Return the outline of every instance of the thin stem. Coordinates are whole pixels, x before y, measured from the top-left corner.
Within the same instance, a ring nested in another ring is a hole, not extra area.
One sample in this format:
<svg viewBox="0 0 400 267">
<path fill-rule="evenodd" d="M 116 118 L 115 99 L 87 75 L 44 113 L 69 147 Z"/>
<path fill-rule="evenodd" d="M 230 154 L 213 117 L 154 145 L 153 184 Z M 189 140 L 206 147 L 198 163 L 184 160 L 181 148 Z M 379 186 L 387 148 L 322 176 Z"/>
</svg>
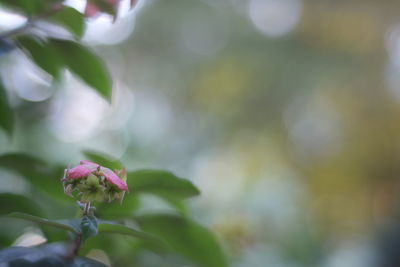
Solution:
<svg viewBox="0 0 400 267">
<path fill-rule="evenodd" d="M 82 242 L 82 236 L 80 233 L 75 240 L 74 245 L 72 252 L 74 256 L 77 256 Z"/>
<path fill-rule="evenodd" d="M 88 203 L 85 203 L 84 212 L 83 210 L 83 215 L 89 215 L 90 210 L 91 206 L 90 207 L 91 203 L 90 202 L 86 202 Z"/>
<path fill-rule="evenodd" d="M 76 238 L 73 243 L 71 249 L 67 255 L 65 257 L 66 259 L 71 260 L 78 256 L 80 247 L 81 247 L 82 241 L 82 235 L 81 233 L 77 235 Z"/>
</svg>

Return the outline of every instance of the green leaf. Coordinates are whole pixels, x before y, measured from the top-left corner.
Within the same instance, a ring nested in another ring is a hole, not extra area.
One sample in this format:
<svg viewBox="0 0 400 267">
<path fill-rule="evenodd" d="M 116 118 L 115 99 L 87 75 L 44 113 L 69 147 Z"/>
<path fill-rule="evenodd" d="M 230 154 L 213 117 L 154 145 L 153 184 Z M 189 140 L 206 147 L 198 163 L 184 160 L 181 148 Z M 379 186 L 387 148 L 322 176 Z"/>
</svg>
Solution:
<svg viewBox="0 0 400 267">
<path fill-rule="evenodd" d="M 83 236 L 83 240 L 86 240 L 87 238 L 96 236 L 98 232 L 98 222 L 96 217 L 92 215 L 88 216 L 84 215 L 86 216 L 83 216 L 80 223 L 81 231 Z"/>
<path fill-rule="evenodd" d="M 37 204 L 30 199 L 24 196 L 10 193 L 1 193 L 0 196 L 0 203 L 2 203 L 2 205 L 0 205 L 0 216 L 8 214 L 14 212 L 28 212 L 35 215 L 42 216 L 43 214 L 41 210 Z"/>
<path fill-rule="evenodd" d="M 14 121 L 13 116 L 13 112 L 10 106 L 9 105 L 6 93 L 6 91 L 1 81 L 0 82 L 0 127 L 4 129 L 9 136 L 11 136 L 13 131 Z"/>
<path fill-rule="evenodd" d="M 109 168 L 113 170 L 119 170 L 123 168 L 121 162 L 116 159 L 102 153 L 89 150 L 84 150 L 86 151 L 83 151 L 84 156 L 89 160 L 94 162 L 102 166 Z"/>
<path fill-rule="evenodd" d="M 64 6 L 61 10 L 50 17 L 49 16 L 48 20 L 55 22 L 59 24 L 67 29 L 78 38 L 81 38 L 84 32 L 85 28 L 85 22 L 83 14 L 79 12 L 75 9 L 70 7 Z"/>
<path fill-rule="evenodd" d="M 90 86 L 96 90 L 97 92 L 108 100 L 111 100 L 112 86 L 112 82 L 110 78 L 104 62 L 97 57 L 94 53 L 87 48 L 75 42 L 66 40 L 50 39 L 51 43 L 62 57 L 68 68 Z"/>
<path fill-rule="evenodd" d="M 0 5 L 5 5 L 5 6 L 13 8 L 22 12 L 28 15 L 38 14 L 46 8 L 44 1 L 30 0 L 0 0 Z"/>
<path fill-rule="evenodd" d="M 16 172 L 26 179 L 30 183 L 37 189 L 48 194 L 50 196 L 59 200 L 70 202 L 72 201 L 72 198 L 68 197 L 64 194 L 63 194 L 61 182 L 60 180 L 63 174 L 63 167 L 50 168 L 47 164 L 40 160 L 34 157 L 28 155 L 17 153 L 7 153 L 9 154 L 0 155 L 0 168 L 8 169 Z"/>
<path fill-rule="evenodd" d="M 164 198 L 169 202 L 171 198 L 175 199 L 180 198 L 180 199 L 187 198 L 199 195 L 199 190 L 188 180 L 182 179 L 167 171 L 157 170 L 137 170 L 139 171 L 129 172 L 128 175 L 128 186 L 130 191 L 134 192 L 145 193 L 149 193 L 157 195 Z"/>
<path fill-rule="evenodd" d="M 89 258 L 83 257 L 76 257 L 73 262 L 72 266 L 70 267 L 106 267 L 108 266 L 100 262 Z"/>
<path fill-rule="evenodd" d="M 212 267 L 220 267 L 227 266 L 226 260 L 222 250 L 215 237 L 210 231 L 196 223 L 180 216 L 160 214 L 158 215 L 148 215 L 136 217 L 136 219 L 140 226 L 143 230 L 161 238 L 171 247 L 171 249 L 198 264 L 201 266 Z"/>
<path fill-rule="evenodd" d="M 118 201 L 114 201 L 110 203 L 100 203 L 96 204 L 96 213 L 100 218 L 113 220 L 121 218 L 125 218 L 131 216 L 133 212 L 137 209 L 139 205 L 139 201 L 136 195 L 128 193 L 124 196 L 123 202 L 121 203 Z"/>
<path fill-rule="evenodd" d="M 101 223 L 100 223 L 98 228 L 100 233 L 105 233 L 118 234 L 131 236 L 146 241 L 161 243 L 162 241 L 155 237 L 147 233 L 131 228 L 121 224 Z"/>
<path fill-rule="evenodd" d="M 33 60 L 33 62 L 56 79 L 56 80 L 60 80 L 60 72 L 63 66 L 63 62 L 53 47 L 49 45 L 46 41 L 37 39 L 27 35 L 16 37 L 16 41 L 19 46 L 25 53 L 29 57 Z"/>
<path fill-rule="evenodd" d="M 185 201 L 179 198 L 168 196 L 170 195 L 164 195 L 161 197 L 181 214 L 183 215 L 187 214 L 188 210 L 187 206 Z"/>
<path fill-rule="evenodd" d="M 61 229 L 73 232 L 73 233 L 77 234 L 80 232 L 79 228 L 77 224 L 78 220 L 50 220 L 28 214 L 17 212 L 13 212 L 8 215 L 8 217 L 16 218 L 25 220 L 37 223 L 37 224 L 44 225 Z"/>
</svg>

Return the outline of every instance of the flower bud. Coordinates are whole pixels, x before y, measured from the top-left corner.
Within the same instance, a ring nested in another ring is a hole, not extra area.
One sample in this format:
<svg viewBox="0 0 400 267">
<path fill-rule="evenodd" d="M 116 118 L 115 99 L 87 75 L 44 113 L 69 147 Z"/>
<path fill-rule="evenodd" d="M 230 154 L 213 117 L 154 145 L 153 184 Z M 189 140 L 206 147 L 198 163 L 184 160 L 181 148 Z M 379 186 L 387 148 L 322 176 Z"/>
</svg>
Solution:
<svg viewBox="0 0 400 267">
<path fill-rule="evenodd" d="M 105 201 L 109 202 L 115 200 L 120 200 L 122 201 L 124 194 L 128 189 L 126 182 L 126 173 L 125 169 L 117 171 L 118 175 L 111 170 L 93 162 L 85 161 L 81 161 L 79 165 L 71 169 L 67 169 L 62 180 L 65 194 L 72 196 L 78 199 L 83 203 L 86 203 L 94 201 L 101 202 Z"/>
</svg>

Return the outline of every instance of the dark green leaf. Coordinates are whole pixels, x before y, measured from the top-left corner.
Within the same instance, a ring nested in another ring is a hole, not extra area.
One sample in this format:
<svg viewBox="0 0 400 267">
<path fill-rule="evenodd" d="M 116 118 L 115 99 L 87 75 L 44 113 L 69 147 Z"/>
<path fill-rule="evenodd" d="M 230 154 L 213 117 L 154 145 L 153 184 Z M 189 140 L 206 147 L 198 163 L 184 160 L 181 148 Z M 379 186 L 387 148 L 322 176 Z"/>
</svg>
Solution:
<svg viewBox="0 0 400 267">
<path fill-rule="evenodd" d="M 9 105 L 6 93 L 6 91 L 1 81 L 0 82 L 0 127 L 4 129 L 10 136 L 12 135 L 14 122 L 13 119 L 13 112 L 10 106 Z"/>
<path fill-rule="evenodd" d="M 120 224 L 100 223 L 98 228 L 100 233 L 108 233 L 126 235 L 138 238 L 139 239 L 152 242 L 161 242 L 159 239 L 151 235 L 141 231 Z"/>
<path fill-rule="evenodd" d="M 8 215 L 9 217 L 21 219 L 37 223 L 41 225 L 44 225 L 70 231 L 77 234 L 81 231 L 77 227 L 77 220 L 50 220 L 43 218 L 31 215 L 18 212 L 15 212 Z"/>
<path fill-rule="evenodd" d="M 0 0 L 0 5 L 4 5 L 8 7 L 14 8 L 28 15 L 30 15 L 37 14 L 46 9 L 45 1 L 29 0 Z"/>
<path fill-rule="evenodd" d="M 81 38 L 84 32 L 85 27 L 85 23 L 83 14 L 79 12 L 75 9 L 70 7 L 64 6 L 61 10 L 50 17 L 49 18 L 50 21 L 53 21 L 57 23 L 66 28 L 78 38 Z"/>
<path fill-rule="evenodd" d="M 121 162 L 114 158 L 113 158 L 110 156 L 97 152 L 88 150 L 84 150 L 86 151 L 83 151 L 84 156 L 89 160 L 94 162 L 102 166 L 109 168 L 113 170 L 119 170 L 123 168 Z"/>
<path fill-rule="evenodd" d="M 85 216 L 87 215 L 83 216 L 80 223 L 81 231 L 83 236 L 83 240 L 86 240 L 87 238 L 96 236 L 98 232 L 98 222 L 96 217 L 91 215 L 89 216 Z"/>
<path fill-rule="evenodd" d="M 0 215 L 5 215 L 14 212 L 28 212 L 34 215 L 41 216 L 43 216 L 43 214 L 39 207 L 33 200 L 21 195 L 14 194 L 10 193 L 1 193 L 0 196 Z"/>
<path fill-rule="evenodd" d="M 198 195 L 200 193 L 198 189 L 189 181 L 184 179 L 179 178 L 170 172 L 166 171 L 158 170 L 137 170 L 139 171 L 129 172 L 128 175 L 128 186 L 131 192 L 135 192 L 150 193 L 155 194 L 159 196 L 164 197 L 169 201 L 170 198 L 186 198 Z"/>
<path fill-rule="evenodd" d="M 17 171 L 19 173 L 22 175 L 26 175 L 32 172 L 38 171 L 44 168 L 45 164 L 43 161 L 35 157 L 26 154 L 16 153 L 10 153 L 6 154 L 0 155 L 0 167 L 1 167 Z"/>
<path fill-rule="evenodd" d="M 212 267 L 222 267 L 227 265 L 223 252 L 214 235 L 204 227 L 183 217 L 175 215 L 163 215 L 152 215 L 140 216 L 136 218 L 140 226 L 143 230 L 161 238 L 176 252 L 186 257 L 201 266 Z"/>
<path fill-rule="evenodd" d="M 47 164 L 40 160 L 34 157 L 28 155 L 17 153 L 10 153 L 8 154 L 0 155 L 0 168 L 5 168 L 16 172 L 21 175 L 37 189 L 42 191 L 46 193 L 50 196 L 63 201 L 71 202 L 72 198 L 68 197 L 62 193 L 62 186 L 60 180 L 63 174 L 63 167 L 55 168 L 50 168 Z"/>
<path fill-rule="evenodd" d="M 60 72 L 63 66 L 63 63 L 61 59 L 58 55 L 53 47 L 43 40 L 41 40 L 25 35 L 26 36 L 21 36 L 16 39 L 17 44 L 21 47 L 24 52 L 32 59 L 34 63 L 52 76 L 58 81 L 60 77 Z"/>
<path fill-rule="evenodd" d="M 94 53 L 87 48 L 75 42 L 66 40 L 51 39 L 50 41 L 51 43 L 62 57 L 68 68 L 90 86 L 97 90 L 98 93 L 104 97 L 109 100 L 111 99 L 112 87 L 112 83 L 105 65 Z"/>
</svg>

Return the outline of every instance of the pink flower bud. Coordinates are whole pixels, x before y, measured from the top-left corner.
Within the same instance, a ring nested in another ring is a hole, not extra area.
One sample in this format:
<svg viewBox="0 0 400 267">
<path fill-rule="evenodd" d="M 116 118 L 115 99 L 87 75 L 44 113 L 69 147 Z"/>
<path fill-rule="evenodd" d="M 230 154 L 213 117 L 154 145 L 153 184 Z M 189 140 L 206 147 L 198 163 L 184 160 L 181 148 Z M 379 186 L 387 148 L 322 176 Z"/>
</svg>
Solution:
<svg viewBox="0 0 400 267">
<path fill-rule="evenodd" d="M 99 164 L 84 160 L 82 160 L 79 165 L 71 169 L 67 170 L 67 178 L 70 179 L 75 179 L 79 178 L 86 177 L 91 173 L 104 176 L 107 181 L 112 184 L 116 185 L 119 189 L 123 191 L 127 191 L 128 187 L 125 181 L 124 181 L 120 178 L 111 170 L 105 167 L 99 165 Z"/>
<path fill-rule="evenodd" d="M 103 201 L 122 200 L 125 192 L 129 189 L 126 183 L 126 173 L 125 169 L 117 171 L 118 175 L 111 170 L 96 163 L 84 160 L 82 160 L 78 166 L 65 170 L 65 174 L 63 180 L 64 192 L 68 195 L 78 197 L 80 201 L 85 203 L 93 201 Z"/>
<path fill-rule="evenodd" d="M 99 1 L 87 0 L 84 13 L 86 17 L 93 17 L 97 15 L 97 14 L 105 11 L 108 10 L 107 14 L 108 13 L 112 10 L 116 17 L 116 15 L 120 2 L 120 0 L 100 0 L 100 3 Z"/>
</svg>

